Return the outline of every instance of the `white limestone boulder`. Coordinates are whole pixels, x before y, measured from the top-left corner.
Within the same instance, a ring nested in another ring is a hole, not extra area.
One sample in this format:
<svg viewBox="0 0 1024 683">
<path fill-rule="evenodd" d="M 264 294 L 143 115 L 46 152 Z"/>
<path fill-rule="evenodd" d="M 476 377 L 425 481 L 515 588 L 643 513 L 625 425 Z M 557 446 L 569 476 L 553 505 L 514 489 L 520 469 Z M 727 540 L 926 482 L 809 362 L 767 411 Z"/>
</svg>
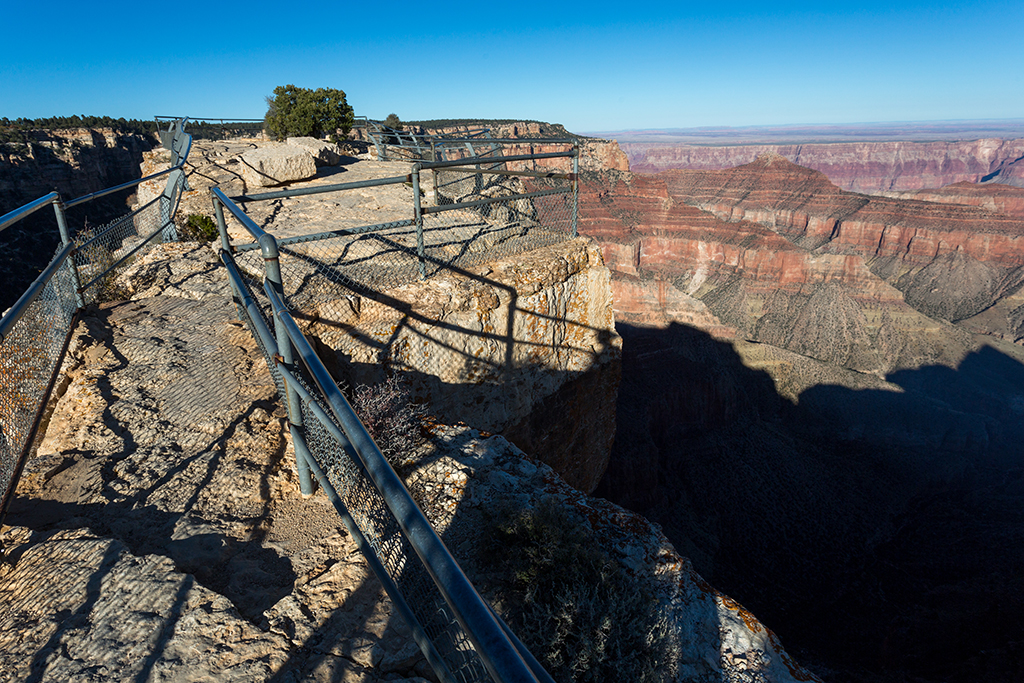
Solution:
<svg viewBox="0 0 1024 683">
<path fill-rule="evenodd" d="M 291 137 L 287 138 L 286 143 L 291 146 L 300 147 L 306 149 L 313 155 L 316 165 L 321 166 L 325 165 L 330 166 L 336 165 L 341 161 L 342 155 L 340 147 L 336 144 L 315 138 L 306 136 L 308 137 Z"/>
<path fill-rule="evenodd" d="M 310 178 L 316 175 L 316 165 L 312 155 L 306 148 L 289 145 L 259 148 L 245 152 L 240 156 L 241 166 L 240 170 L 247 187 L 269 187 Z"/>
</svg>

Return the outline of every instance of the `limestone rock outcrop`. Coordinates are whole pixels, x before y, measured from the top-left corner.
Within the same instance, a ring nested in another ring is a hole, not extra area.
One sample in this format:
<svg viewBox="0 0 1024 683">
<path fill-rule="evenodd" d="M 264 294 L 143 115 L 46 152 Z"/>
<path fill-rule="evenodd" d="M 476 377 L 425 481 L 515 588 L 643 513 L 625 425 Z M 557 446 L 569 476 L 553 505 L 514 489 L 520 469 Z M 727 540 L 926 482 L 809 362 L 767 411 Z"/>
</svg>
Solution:
<svg viewBox="0 0 1024 683">
<path fill-rule="evenodd" d="M 30 131 L 33 138 L 29 143 L 11 142 L 0 144 L 0 216 L 57 189 L 65 201 L 141 177 L 139 167 L 145 153 L 159 144 L 154 136 L 120 133 L 110 129 L 77 128 L 77 129 Z M 4 247 L 0 252 L 0 266 L 6 286 L 0 293 L 0 310 L 6 310 L 31 283 L 52 257 L 60 240 L 53 209 L 46 208 L 3 232 Z M 84 226 L 97 227 L 128 212 L 126 202 L 133 191 L 127 190 L 69 209 L 67 216 L 69 226 L 75 232 Z"/>
<path fill-rule="evenodd" d="M 563 481 L 550 467 L 529 457 L 501 436 L 488 436 L 468 427 L 438 426 L 433 432 L 439 446 L 427 448 L 406 476 L 407 484 L 461 564 L 483 591 L 494 590 L 495 576 L 482 571 L 481 550 L 491 544 L 497 527 L 508 521 L 499 515 L 511 509 L 521 512 L 549 507 L 563 524 L 580 524 L 580 531 L 599 539 L 601 547 L 625 569 L 630 591 L 651 593 L 655 600 L 647 607 L 663 619 L 665 628 L 649 645 L 658 662 L 657 679 L 667 681 L 720 680 L 813 681 L 819 679 L 790 658 L 775 634 L 735 600 L 715 590 L 694 571 L 690 561 L 676 552 L 657 526 L 642 517 L 602 499 L 587 497 Z M 571 591 L 579 591 L 578 600 L 586 600 L 595 587 L 565 585 L 564 601 L 571 604 Z M 515 620 L 516 604 L 501 605 L 499 593 L 491 596 L 510 620 Z M 534 643 L 537 656 L 545 645 Z"/>
<path fill-rule="evenodd" d="M 247 185 L 254 188 L 269 187 L 310 178 L 316 175 L 316 164 L 313 156 L 306 148 L 288 145 L 265 146 L 243 153 L 240 157 L 240 172 Z"/>
<path fill-rule="evenodd" d="M 635 172 L 653 173 L 671 169 L 722 170 L 750 163 L 758 156 L 768 153 L 780 154 L 795 163 L 824 173 L 830 181 L 843 190 L 867 193 L 934 188 L 961 182 L 994 181 L 1018 187 L 1022 186 L 1024 140 L 981 139 L 969 141 L 829 143 L 816 144 L 703 146 L 668 143 L 625 143 L 621 145 L 629 158 L 630 168 Z"/>
<path fill-rule="evenodd" d="M 306 136 L 308 137 L 290 137 L 285 140 L 287 145 L 305 148 L 312 154 L 317 165 L 332 166 L 337 164 L 341 161 L 342 155 L 340 147 L 336 144 L 319 139 Z"/>
<path fill-rule="evenodd" d="M 564 479 L 585 492 L 593 490 L 603 473 L 615 428 L 612 414 L 618 378 L 619 343 L 613 324 L 608 272 L 597 248 L 584 238 L 530 251 L 458 273 L 445 271 L 432 278 L 385 291 L 381 297 L 356 295 L 320 303 L 304 324 L 304 332 L 318 342 L 323 352 L 338 359 L 334 369 L 340 379 L 351 386 L 377 383 L 387 371 L 401 374 L 410 382 L 415 396 L 442 422 L 463 421 L 488 432 L 499 432 L 554 468 Z"/>
<path fill-rule="evenodd" d="M 45 435 L 35 457 L 29 460 L 4 530 L 5 563 L 0 568 L 0 589 L 6 597 L 0 611 L 0 651 L 5 670 L 20 678 L 51 680 L 101 675 L 111 681 L 157 676 L 187 680 L 214 678 L 264 680 L 286 677 L 357 681 L 380 675 L 417 682 L 430 670 L 325 497 L 303 500 L 298 491 L 291 449 L 273 381 L 249 332 L 238 322 L 213 250 L 198 244 L 160 244 L 122 276 L 137 298 L 87 312 L 75 335 Z"/>
</svg>

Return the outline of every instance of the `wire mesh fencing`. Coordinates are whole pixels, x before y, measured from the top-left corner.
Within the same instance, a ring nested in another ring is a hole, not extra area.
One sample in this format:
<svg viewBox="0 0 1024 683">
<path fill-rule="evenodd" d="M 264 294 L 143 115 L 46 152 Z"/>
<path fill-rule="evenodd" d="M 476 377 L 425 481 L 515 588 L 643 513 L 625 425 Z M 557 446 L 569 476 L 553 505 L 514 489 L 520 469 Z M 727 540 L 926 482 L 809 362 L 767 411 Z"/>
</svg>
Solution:
<svg viewBox="0 0 1024 683">
<path fill-rule="evenodd" d="M 86 226 L 73 237 L 66 223 L 63 204 L 57 193 L 52 193 L 3 217 L 3 228 L 21 221 L 40 206 L 53 205 L 63 244 L 39 278 L 0 321 L 3 331 L 0 349 L 0 484 L 3 496 L 0 514 L 2 519 L 13 494 L 21 467 L 31 448 L 34 433 L 37 428 L 66 348 L 75 314 L 81 305 L 118 298 L 122 293 L 117 276 L 144 248 L 157 240 L 174 239 L 173 214 L 185 182 L 182 168 L 192 140 L 184 131 L 184 121 L 176 120 L 170 126 L 168 143 L 178 159 L 176 167 L 160 173 L 72 200 L 68 205 L 80 204 L 167 174 L 167 186 L 162 194 L 140 208 L 95 229 Z"/>
<path fill-rule="evenodd" d="M 412 627 L 423 631 L 437 659 L 433 663 L 443 681 L 466 683 L 492 680 L 461 624 L 456 618 L 380 492 L 374 485 L 352 451 L 350 444 L 336 436 L 344 430 L 331 416 L 331 409 L 303 368 L 295 366 L 287 379 L 300 385 L 300 410 L 305 440 L 311 455 L 324 473 L 367 544 L 363 549 L 372 565 L 379 567 L 387 575 L 380 577 L 391 594 L 392 599 L 403 603 L 403 607 L 411 611 Z M 239 307 L 240 316 L 256 339 L 279 389 L 282 400 L 286 400 L 285 378 L 278 364 L 277 345 L 258 330 L 261 325 L 265 331 L 273 329 L 273 319 L 265 317 L 263 310 Z M 235 284 L 255 300 L 260 288 L 253 289 L 243 280 Z"/>
<path fill-rule="evenodd" d="M 434 277 L 444 271 L 467 273 L 466 269 L 574 238 L 576 191 L 572 146 L 537 159 L 512 158 L 520 164 L 516 170 L 508 170 L 509 159 L 469 159 L 470 166 L 414 167 L 410 177 L 414 192 L 410 219 L 327 232 L 276 239 L 254 223 L 233 201 L 214 191 L 225 262 L 239 298 L 239 313 L 259 343 L 286 403 L 290 391 L 298 392 L 298 415 L 292 415 L 293 424 L 301 424 L 314 471 L 321 470 L 367 544 L 364 550 L 397 604 L 408 611 L 414 630 L 420 630 L 439 661 L 435 668 L 444 681 L 492 681 L 478 649 L 422 557 L 422 551 L 404 531 L 387 493 L 367 474 L 364 457 L 382 458 L 378 452 L 356 456 L 341 424 L 332 417 L 332 404 L 297 364 L 290 371 L 281 371 L 282 353 L 270 331 L 277 326 L 270 296 L 265 293 L 264 279 L 279 284 L 296 329 L 308 330 L 313 321 L 325 322 L 336 330 L 350 330 L 366 339 L 396 334 L 394 314 L 402 315 L 403 302 L 390 295 L 405 285 Z M 241 222 L 253 240 L 229 243 L 226 216 Z M 425 176 L 434 189 L 430 206 L 425 201 Z M 342 185 L 314 190 L 343 192 L 355 188 Z M 549 157 L 561 160 L 563 169 L 551 168 Z M 267 195 L 285 197 L 286 191 Z M 373 309 L 381 309 L 376 321 Z"/>
<path fill-rule="evenodd" d="M 68 335 L 77 309 L 75 280 L 71 260 L 66 258 L 3 341 L 0 351 L 0 428 L 0 486 L 4 496 L 4 505 L 0 509 L 5 509 L 8 496 L 12 493 L 21 456 L 30 445 L 34 428 L 47 397 L 52 379 L 61 362 Z"/>
<path fill-rule="evenodd" d="M 178 239 L 172 218 L 174 200 L 165 194 L 157 197 L 138 209 L 97 228 L 84 228 L 74 237 L 77 247 L 74 258 L 83 286 L 83 294 L 87 304 L 125 298 L 130 294 L 119 281 L 119 275 L 147 248 L 156 243 Z M 185 179 L 183 174 L 171 179 L 174 197 L 179 196 Z"/>
</svg>

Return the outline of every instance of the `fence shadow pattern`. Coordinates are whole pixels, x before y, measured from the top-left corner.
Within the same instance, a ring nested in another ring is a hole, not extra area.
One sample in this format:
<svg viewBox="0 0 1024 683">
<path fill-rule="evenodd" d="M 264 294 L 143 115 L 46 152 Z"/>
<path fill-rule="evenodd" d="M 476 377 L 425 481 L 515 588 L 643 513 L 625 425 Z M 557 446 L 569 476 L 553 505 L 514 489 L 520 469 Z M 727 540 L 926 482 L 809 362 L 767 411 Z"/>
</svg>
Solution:
<svg viewBox="0 0 1024 683">
<path fill-rule="evenodd" d="M 331 498 L 364 555 L 410 626 L 425 655 L 442 681 L 548 681 L 550 677 L 472 587 L 365 429 L 292 316 L 343 319 L 355 299 L 371 298 L 386 307 L 395 303 L 384 292 L 447 270 L 458 271 L 573 238 L 576 232 L 576 148 L 564 140 L 564 150 L 534 155 L 497 155 L 415 165 L 410 176 L 228 198 L 214 188 L 214 204 L 222 239 L 222 258 L 236 297 L 239 313 L 257 340 L 288 408 L 298 468 L 307 493 L 315 479 Z M 300 194 L 354 191 L 370 184 L 410 183 L 413 188 L 412 219 L 277 240 L 254 223 L 238 205 Z M 241 223 L 253 241 L 230 243 L 227 219 Z M 434 188 L 432 206 L 422 206 L 420 187 L 428 173 Z"/>
<path fill-rule="evenodd" d="M 177 240 L 173 218 L 185 181 L 183 167 L 191 147 L 191 138 L 184 130 L 186 119 L 174 119 L 160 135 L 173 155 L 169 170 L 64 202 L 56 191 L 0 217 L 0 231 L 41 209 L 52 206 L 62 242 L 50 264 L 0 321 L 0 491 L 3 497 L 0 506 L 0 523 L 6 513 L 24 463 L 31 450 L 68 343 L 77 313 L 85 304 L 105 301 L 117 296 L 119 275 L 144 248 L 159 241 Z M 67 225 L 65 209 L 166 176 L 164 191 L 139 208 L 100 227 L 72 232 Z"/>
</svg>

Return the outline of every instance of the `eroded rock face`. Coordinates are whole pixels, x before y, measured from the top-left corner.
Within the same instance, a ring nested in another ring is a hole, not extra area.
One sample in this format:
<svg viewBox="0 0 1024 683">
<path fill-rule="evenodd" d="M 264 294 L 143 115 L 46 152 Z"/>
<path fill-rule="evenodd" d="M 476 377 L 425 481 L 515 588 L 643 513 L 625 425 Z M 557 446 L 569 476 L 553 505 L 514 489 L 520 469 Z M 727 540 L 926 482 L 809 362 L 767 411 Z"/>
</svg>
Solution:
<svg viewBox="0 0 1024 683">
<path fill-rule="evenodd" d="M 459 272 L 443 272 L 423 282 L 412 283 L 385 292 L 386 297 L 356 296 L 320 303 L 303 330 L 338 360 L 334 370 L 349 386 L 377 383 L 386 371 L 400 373 L 411 383 L 414 394 L 442 422 L 464 421 L 486 431 L 506 433 L 510 439 L 532 449 L 534 456 L 552 465 L 568 482 L 584 491 L 592 490 L 603 473 L 615 428 L 611 413 L 618 379 L 619 342 L 613 324 L 608 273 L 594 244 L 579 238 Z"/>
<path fill-rule="evenodd" d="M 947 324 L 933 320 L 907 304 L 901 291 L 873 273 L 862 256 L 824 253 L 801 246 L 768 227 L 744 219 L 729 223 L 708 212 L 686 204 L 684 196 L 672 197 L 665 176 L 611 174 L 586 180 L 581 195 L 581 231 L 596 237 L 614 274 L 612 282 L 617 320 L 638 324 L 666 325 L 671 322 L 690 323 L 723 339 L 747 339 L 774 345 L 863 372 L 884 373 L 894 368 L 929 362 L 956 362 L 968 348 L 964 334 Z"/>
<path fill-rule="evenodd" d="M 868 193 L 936 188 L 954 183 L 990 180 L 1020 188 L 1022 167 L 1020 160 L 1024 153 L 1024 140 L 981 139 L 972 141 L 940 142 L 879 142 L 779 145 L 738 145 L 704 146 L 664 143 L 622 143 L 633 171 L 649 173 L 672 169 L 721 170 L 750 163 L 758 156 L 768 153 L 779 154 L 799 165 L 822 172 L 830 181 L 843 190 Z"/>
<path fill-rule="evenodd" d="M 1019 247 L 1024 241 L 1024 221 L 1014 217 L 965 206 L 871 197 L 840 191 L 820 173 L 804 169 L 776 156 L 765 156 L 750 164 L 725 171 L 670 171 L 665 177 L 671 196 L 730 221 L 747 220 L 765 225 L 794 244 L 821 254 L 843 254 L 861 257 L 874 273 L 905 293 L 914 292 L 908 299 L 922 312 L 955 321 L 975 315 L 1020 288 L 1023 277 L 1024 254 Z M 947 292 L 928 290 L 924 284 L 938 276 L 945 278 L 959 291 L 957 304 L 949 306 Z"/>
<path fill-rule="evenodd" d="M 531 459 L 501 436 L 487 436 L 470 428 L 439 426 L 434 430 L 432 443 L 407 473 L 407 485 L 469 575 L 484 590 L 495 590 L 495 575 L 484 573 L 480 552 L 510 509 L 521 512 L 551 506 L 565 522 L 581 523 L 627 571 L 632 591 L 651 591 L 657 602 L 650 607 L 660 614 L 667 628 L 652 646 L 659 656 L 658 679 L 668 681 L 723 680 L 806 681 L 819 680 L 788 656 L 777 636 L 736 601 L 710 587 L 693 569 L 690 561 L 678 554 L 654 524 L 603 499 L 587 497 L 565 483 L 549 466 Z M 566 586 L 568 604 L 573 604 L 568 591 L 581 591 L 577 599 L 584 600 L 585 586 Z M 513 620 L 518 606 L 506 605 L 497 608 Z M 564 616 L 573 619 L 571 607 Z"/>
<path fill-rule="evenodd" d="M 978 207 L 990 211 L 1024 219 L 1024 189 L 999 183 L 988 183 L 958 182 L 939 188 L 902 191 L 879 192 L 881 196 L 949 204 L 959 204 Z"/>
<path fill-rule="evenodd" d="M 139 166 L 144 154 L 158 144 L 154 136 L 117 133 L 110 129 L 78 129 L 31 131 L 34 141 L 27 143 L 15 142 L 0 144 L 0 216 L 57 189 L 65 201 L 126 182 L 140 177 Z M 47 207 L 4 231 L 2 237 L 4 247 L 0 251 L 0 266 L 6 286 L 0 294 L 0 310 L 6 310 L 32 282 L 50 260 L 60 240 L 53 208 Z M 126 201 L 133 190 L 127 190 L 74 207 L 67 212 L 68 225 L 74 233 L 86 226 L 97 227 L 128 212 Z"/>
<path fill-rule="evenodd" d="M 158 245 L 121 277 L 138 298 L 87 311 L 74 337 L 45 436 L 36 456 L 28 462 L 3 532 L 5 562 L 0 569 L 2 662 L 13 677 L 53 680 L 100 675 L 113 681 L 143 678 L 360 681 L 385 675 L 416 681 L 428 668 L 328 501 L 321 495 L 305 501 L 299 496 L 291 451 L 274 385 L 252 337 L 238 321 L 214 252 L 204 245 Z"/>
</svg>

